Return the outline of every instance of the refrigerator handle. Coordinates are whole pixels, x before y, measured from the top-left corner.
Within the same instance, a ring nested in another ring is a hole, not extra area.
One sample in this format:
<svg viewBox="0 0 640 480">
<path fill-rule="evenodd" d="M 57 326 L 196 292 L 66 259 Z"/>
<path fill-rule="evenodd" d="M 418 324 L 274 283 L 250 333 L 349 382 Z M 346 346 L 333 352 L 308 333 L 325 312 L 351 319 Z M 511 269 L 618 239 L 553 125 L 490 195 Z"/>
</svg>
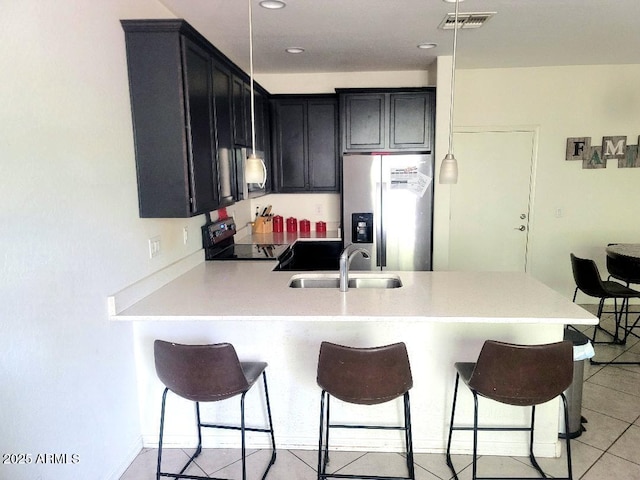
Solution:
<svg viewBox="0 0 640 480">
<path fill-rule="evenodd" d="M 386 187 L 386 182 L 380 183 L 379 181 L 376 185 L 376 199 L 375 212 L 377 213 L 375 221 L 376 235 L 376 266 L 382 267 L 386 266 L 386 235 L 383 226 L 383 213 L 382 209 L 383 205 L 382 199 L 383 193 Z"/>
</svg>

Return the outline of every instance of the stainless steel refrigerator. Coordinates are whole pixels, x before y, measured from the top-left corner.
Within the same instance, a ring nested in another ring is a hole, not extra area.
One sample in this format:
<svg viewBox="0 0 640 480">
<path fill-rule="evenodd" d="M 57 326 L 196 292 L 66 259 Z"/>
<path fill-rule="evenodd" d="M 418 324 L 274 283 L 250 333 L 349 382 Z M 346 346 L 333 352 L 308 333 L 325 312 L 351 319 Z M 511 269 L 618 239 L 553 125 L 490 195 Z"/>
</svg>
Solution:
<svg viewBox="0 0 640 480">
<path fill-rule="evenodd" d="M 354 244 L 369 250 L 370 258 L 366 259 L 360 255 L 355 256 L 351 265 L 351 270 L 432 270 L 433 175 L 434 164 L 432 155 L 404 154 L 348 154 L 343 156 L 342 222 L 344 245 Z"/>
</svg>

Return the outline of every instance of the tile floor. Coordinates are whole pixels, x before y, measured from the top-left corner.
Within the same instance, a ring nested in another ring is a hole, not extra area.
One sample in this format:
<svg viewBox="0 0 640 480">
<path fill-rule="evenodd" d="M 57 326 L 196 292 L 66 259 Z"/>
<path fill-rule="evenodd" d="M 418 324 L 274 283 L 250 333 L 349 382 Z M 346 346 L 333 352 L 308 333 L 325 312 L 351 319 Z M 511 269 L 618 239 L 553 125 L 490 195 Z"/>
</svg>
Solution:
<svg viewBox="0 0 640 480">
<path fill-rule="evenodd" d="M 572 442 L 574 480 L 623 479 L 627 480 L 640 479 L 640 379 L 640 366 L 598 366 L 585 363 L 582 415 L 588 420 L 585 432 Z M 384 475 L 406 475 L 406 470 L 403 457 L 395 453 L 336 452 L 331 455 L 330 469 L 342 473 L 358 473 L 369 472 Z M 268 480 L 311 480 L 316 478 L 317 451 L 278 450 L 276 462 L 268 476 Z M 240 478 L 239 450 L 210 450 L 204 451 L 186 473 L 227 478 Z M 479 460 L 479 475 L 493 474 L 529 477 L 537 474 L 525 458 L 485 456 Z M 416 454 L 416 479 L 421 480 L 450 480 L 451 475 L 442 454 Z M 603 361 L 619 360 L 640 361 L 640 339 L 631 336 L 625 346 L 596 345 L 596 359 Z M 157 449 L 143 449 L 120 480 L 154 480 L 155 475 Z M 262 450 L 251 452 L 247 459 L 249 479 L 259 479 L 268 460 L 269 452 Z M 542 467 L 550 476 L 564 476 L 566 467 L 565 458 L 555 459 L 539 458 Z M 179 449 L 166 449 L 163 462 L 168 468 L 184 464 L 188 458 L 187 452 Z M 460 455 L 453 458 L 461 480 L 471 479 L 470 456 Z M 592 331 L 591 327 L 583 330 L 590 336 Z M 603 324 L 611 324 L 612 320 L 605 318 Z M 598 339 L 605 339 L 604 334 L 598 334 Z"/>
</svg>

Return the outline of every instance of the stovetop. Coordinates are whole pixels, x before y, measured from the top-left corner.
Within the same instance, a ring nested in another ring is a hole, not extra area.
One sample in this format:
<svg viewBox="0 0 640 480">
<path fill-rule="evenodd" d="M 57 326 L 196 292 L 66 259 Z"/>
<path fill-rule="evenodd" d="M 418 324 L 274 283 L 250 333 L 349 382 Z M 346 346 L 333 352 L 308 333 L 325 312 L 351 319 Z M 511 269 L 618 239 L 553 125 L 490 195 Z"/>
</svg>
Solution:
<svg viewBox="0 0 640 480">
<path fill-rule="evenodd" d="M 286 251 L 289 245 L 283 244 L 233 244 L 221 249 L 205 249 L 206 255 L 206 260 L 277 260 L 280 255 Z"/>
<path fill-rule="evenodd" d="M 277 260 L 279 256 L 287 250 L 289 244 L 235 244 L 234 239 L 236 231 L 236 226 L 232 216 L 221 221 L 208 223 L 202 227 L 203 245 L 206 260 Z"/>
</svg>

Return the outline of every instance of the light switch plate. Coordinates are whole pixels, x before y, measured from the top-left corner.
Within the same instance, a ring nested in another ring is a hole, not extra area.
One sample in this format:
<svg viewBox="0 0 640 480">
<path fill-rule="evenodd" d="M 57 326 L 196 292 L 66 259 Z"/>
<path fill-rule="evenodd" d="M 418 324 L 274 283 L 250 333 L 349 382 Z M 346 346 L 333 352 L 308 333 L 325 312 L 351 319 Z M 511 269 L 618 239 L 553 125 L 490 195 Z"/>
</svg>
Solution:
<svg viewBox="0 0 640 480">
<path fill-rule="evenodd" d="M 150 258 L 154 258 L 160 255 L 161 251 L 161 243 L 160 236 L 153 236 L 155 237 L 150 238 L 148 242 L 149 242 L 149 254 Z"/>
</svg>

